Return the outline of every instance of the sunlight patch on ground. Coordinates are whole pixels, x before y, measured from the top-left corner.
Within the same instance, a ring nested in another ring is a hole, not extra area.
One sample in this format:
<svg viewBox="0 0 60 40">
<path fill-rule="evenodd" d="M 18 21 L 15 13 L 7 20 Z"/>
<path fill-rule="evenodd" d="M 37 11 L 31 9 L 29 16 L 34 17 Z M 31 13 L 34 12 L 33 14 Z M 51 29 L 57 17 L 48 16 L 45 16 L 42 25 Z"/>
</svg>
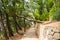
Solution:
<svg viewBox="0 0 60 40">
<path fill-rule="evenodd" d="M 24 39 L 20 39 L 23 40 L 38 40 L 38 38 L 22 38 Z"/>
</svg>

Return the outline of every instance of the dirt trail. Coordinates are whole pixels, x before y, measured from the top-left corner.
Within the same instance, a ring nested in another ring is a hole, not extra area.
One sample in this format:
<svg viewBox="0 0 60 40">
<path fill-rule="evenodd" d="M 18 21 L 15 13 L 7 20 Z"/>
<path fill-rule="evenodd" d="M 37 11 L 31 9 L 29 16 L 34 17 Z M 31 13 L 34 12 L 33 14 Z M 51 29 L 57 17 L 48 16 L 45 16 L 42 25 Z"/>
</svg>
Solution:
<svg viewBox="0 0 60 40">
<path fill-rule="evenodd" d="M 35 29 L 36 28 L 32 27 L 26 32 L 26 35 L 25 33 L 21 40 L 38 40 L 37 35 L 35 33 Z"/>
</svg>

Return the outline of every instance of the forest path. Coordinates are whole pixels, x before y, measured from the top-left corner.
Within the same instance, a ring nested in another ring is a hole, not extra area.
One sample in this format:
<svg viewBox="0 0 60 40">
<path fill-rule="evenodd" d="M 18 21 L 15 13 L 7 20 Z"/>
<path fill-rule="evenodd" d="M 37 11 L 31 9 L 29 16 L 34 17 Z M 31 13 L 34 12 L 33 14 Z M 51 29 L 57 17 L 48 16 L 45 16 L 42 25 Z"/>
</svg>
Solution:
<svg viewBox="0 0 60 40">
<path fill-rule="evenodd" d="M 33 27 L 31 27 L 24 35 L 20 40 L 38 40 L 38 38 L 35 32 L 35 28 Z"/>
</svg>

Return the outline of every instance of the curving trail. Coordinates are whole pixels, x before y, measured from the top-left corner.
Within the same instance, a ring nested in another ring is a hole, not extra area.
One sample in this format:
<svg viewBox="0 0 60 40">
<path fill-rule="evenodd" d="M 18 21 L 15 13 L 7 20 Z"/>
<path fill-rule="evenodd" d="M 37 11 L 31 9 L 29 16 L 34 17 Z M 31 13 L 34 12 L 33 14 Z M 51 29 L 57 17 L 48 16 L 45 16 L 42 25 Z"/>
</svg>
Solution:
<svg viewBox="0 0 60 40">
<path fill-rule="evenodd" d="M 33 27 L 31 27 L 24 35 L 21 39 L 22 40 L 38 40 L 37 36 L 35 32 L 35 28 Z"/>
</svg>

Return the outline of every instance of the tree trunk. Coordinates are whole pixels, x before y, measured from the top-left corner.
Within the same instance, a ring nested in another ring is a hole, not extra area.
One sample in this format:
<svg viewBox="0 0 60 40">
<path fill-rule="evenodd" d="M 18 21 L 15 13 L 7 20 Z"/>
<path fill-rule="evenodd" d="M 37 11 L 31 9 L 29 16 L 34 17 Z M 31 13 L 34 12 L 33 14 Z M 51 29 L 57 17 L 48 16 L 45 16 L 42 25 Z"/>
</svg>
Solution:
<svg viewBox="0 0 60 40">
<path fill-rule="evenodd" d="M 2 30 L 4 34 L 5 39 L 8 40 L 9 38 L 7 34 L 6 27 L 5 29 L 4 23 L 2 17 L 3 19 L 2 14 L 1 12 L 0 16 L 1 22 Z"/>
<path fill-rule="evenodd" d="M 14 13 L 13 17 L 15 28 L 17 33 L 18 33 L 18 29 L 22 30 L 16 20 L 16 15 Z"/>
<path fill-rule="evenodd" d="M 15 27 L 17 34 L 18 32 L 18 30 L 16 22 L 16 18 L 17 17 L 13 16 L 14 23 L 14 27 Z"/>
<path fill-rule="evenodd" d="M 10 26 L 9 17 L 7 13 L 6 14 L 6 21 L 7 27 L 9 34 L 10 37 L 14 35 L 13 34 L 12 30 Z"/>
<path fill-rule="evenodd" d="M 26 32 L 26 28 L 25 17 L 24 20 L 24 32 Z"/>
</svg>

